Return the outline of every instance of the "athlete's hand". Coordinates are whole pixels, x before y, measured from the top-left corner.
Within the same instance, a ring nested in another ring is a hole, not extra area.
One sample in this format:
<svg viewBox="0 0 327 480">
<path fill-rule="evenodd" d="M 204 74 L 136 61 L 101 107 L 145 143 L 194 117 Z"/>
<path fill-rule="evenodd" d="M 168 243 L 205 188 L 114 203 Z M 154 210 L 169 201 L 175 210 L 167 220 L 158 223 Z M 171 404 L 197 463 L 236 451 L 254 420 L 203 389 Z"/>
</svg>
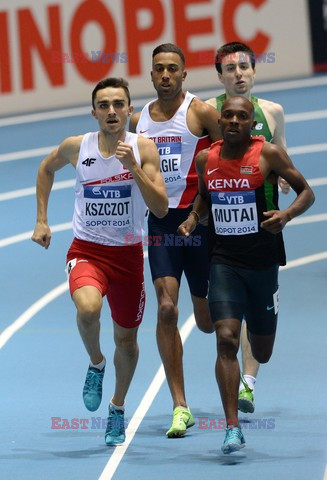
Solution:
<svg viewBox="0 0 327 480">
<path fill-rule="evenodd" d="M 135 159 L 132 146 L 123 142 L 119 140 L 115 155 L 118 158 L 125 168 L 132 170 L 135 166 L 137 163 Z"/>
<path fill-rule="evenodd" d="M 196 227 L 197 225 L 197 220 L 195 216 L 196 215 L 190 214 L 186 220 L 181 224 L 179 226 L 177 230 L 177 232 L 181 235 L 188 237 L 189 237 Z"/>
<path fill-rule="evenodd" d="M 282 231 L 282 230 L 286 224 L 289 220 L 289 216 L 288 215 L 285 211 L 276 210 L 272 210 L 267 212 L 263 212 L 264 215 L 268 218 L 262 222 L 261 221 L 260 227 L 273 234 L 277 234 Z"/>
<path fill-rule="evenodd" d="M 279 186 L 283 194 L 288 194 L 291 188 L 287 181 L 284 179 L 280 177 L 279 178 L 279 182 L 278 180 Z"/>
<path fill-rule="evenodd" d="M 42 222 L 38 222 L 31 238 L 32 240 L 33 241 L 37 243 L 46 249 L 48 249 L 50 245 L 51 237 L 51 231 L 47 223 Z"/>
</svg>

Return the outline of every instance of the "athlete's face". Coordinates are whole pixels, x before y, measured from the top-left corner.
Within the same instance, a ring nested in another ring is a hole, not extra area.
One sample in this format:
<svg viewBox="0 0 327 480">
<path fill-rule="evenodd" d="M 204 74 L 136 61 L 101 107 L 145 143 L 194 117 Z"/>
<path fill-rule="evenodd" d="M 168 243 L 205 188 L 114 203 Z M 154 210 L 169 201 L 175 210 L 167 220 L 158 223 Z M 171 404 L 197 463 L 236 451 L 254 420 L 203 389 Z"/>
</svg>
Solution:
<svg viewBox="0 0 327 480">
<path fill-rule="evenodd" d="M 250 138 L 251 134 L 251 129 L 255 127 L 256 122 L 254 120 L 254 112 L 252 104 L 246 99 L 242 97 L 232 97 L 225 101 L 222 107 L 221 113 L 221 117 L 219 121 L 220 126 L 223 138 L 225 142 L 233 145 L 242 144 Z"/>
<path fill-rule="evenodd" d="M 250 56 L 245 52 L 237 52 L 228 55 L 222 59 L 221 67 L 222 69 L 222 74 L 218 73 L 218 78 L 223 84 L 226 90 L 227 96 L 236 96 L 241 95 L 246 97 L 250 97 L 250 92 L 253 86 L 255 77 L 255 69 L 252 68 Z"/>
<path fill-rule="evenodd" d="M 122 88 L 108 87 L 97 91 L 94 103 L 95 107 L 92 111 L 92 114 L 98 121 L 100 129 L 111 134 L 115 134 L 120 132 L 125 129 L 128 118 L 133 113 L 133 107 L 128 105 L 128 98 L 124 89 Z"/>
<path fill-rule="evenodd" d="M 151 77 L 154 87 L 156 90 L 159 98 L 169 99 L 173 98 L 182 91 L 182 84 L 187 74 L 184 70 L 184 66 L 180 57 L 177 53 L 170 52 L 166 53 L 158 53 L 153 59 Z"/>
</svg>

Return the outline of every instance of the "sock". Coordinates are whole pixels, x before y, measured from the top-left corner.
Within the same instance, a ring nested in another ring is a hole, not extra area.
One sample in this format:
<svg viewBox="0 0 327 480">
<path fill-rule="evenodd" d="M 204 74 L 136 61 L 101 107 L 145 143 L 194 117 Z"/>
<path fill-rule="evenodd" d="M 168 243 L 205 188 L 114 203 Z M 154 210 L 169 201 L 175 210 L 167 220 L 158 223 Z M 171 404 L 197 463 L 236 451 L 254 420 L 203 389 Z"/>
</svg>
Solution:
<svg viewBox="0 0 327 480">
<path fill-rule="evenodd" d="M 243 375 L 244 379 L 247 383 L 250 389 L 254 390 L 254 386 L 256 382 L 256 378 L 250 375 Z M 239 390 L 240 392 L 243 388 L 244 390 L 244 386 L 242 382 L 242 381 L 240 383 Z"/>
<path fill-rule="evenodd" d="M 90 365 L 92 368 L 96 368 L 101 371 L 105 367 L 106 363 L 106 360 L 104 356 L 103 359 L 100 363 L 95 365 L 90 361 Z"/>
<path fill-rule="evenodd" d="M 113 403 L 111 399 L 110 404 L 115 410 L 119 410 L 124 412 L 125 408 L 125 402 L 122 406 L 118 406 Z"/>
<path fill-rule="evenodd" d="M 188 411 L 188 407 L 183 406 L 179 405 L 175 408 L 179 408 L 183 410 Z"/>
</svg>

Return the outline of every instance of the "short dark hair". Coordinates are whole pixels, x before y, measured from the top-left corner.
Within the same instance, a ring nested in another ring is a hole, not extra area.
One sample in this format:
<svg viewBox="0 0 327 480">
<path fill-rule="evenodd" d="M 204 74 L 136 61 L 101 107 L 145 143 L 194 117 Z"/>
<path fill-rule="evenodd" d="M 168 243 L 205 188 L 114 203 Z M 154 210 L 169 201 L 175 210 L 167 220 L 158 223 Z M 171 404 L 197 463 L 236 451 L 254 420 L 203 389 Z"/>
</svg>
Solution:
<svg viewBox="0 0 327 480">
<path fill-rule="evenodd" d="M 254 69 L 256 61 L 255 60 L 255 56 L 253 51 L 250 47 L 243 43 L 239 42 L 231 42 L 221 46 L 217 51 L 215 59 L 215 67 L 218 73 L 222 74 L 222 61 L 227 55 L 239 52 L 244 52 L 248 54 L 250 58 L 252 68 Z"/>
<path fill-rule="evenodd" d="M 152 60 L 157 54 L 162 53 L 174 53 L 178 54 L 181 59 L 184 68 L 185 64 L 185 57 L 183 52 L 180 47 L 174 44 L 170 43 L 166 43 L 158 46 L 154 49 L 152 55 Z"/>
<path fill-rule="evenodd" d="M 95 99 L 97 91 L 107 88 L 107 87 L 120 88 L 124 89 L 125 92 L 128 99 L 128 105 L 130 105 L 131 101 L 130 94 L 128 86 L 128 82 L 125 79 L 121 78 L 110 77 L 105 79 L 101 81 L 97 84 L 92 92 L 92 105 L 94 109 L 95 107 Z"/>
</svg>

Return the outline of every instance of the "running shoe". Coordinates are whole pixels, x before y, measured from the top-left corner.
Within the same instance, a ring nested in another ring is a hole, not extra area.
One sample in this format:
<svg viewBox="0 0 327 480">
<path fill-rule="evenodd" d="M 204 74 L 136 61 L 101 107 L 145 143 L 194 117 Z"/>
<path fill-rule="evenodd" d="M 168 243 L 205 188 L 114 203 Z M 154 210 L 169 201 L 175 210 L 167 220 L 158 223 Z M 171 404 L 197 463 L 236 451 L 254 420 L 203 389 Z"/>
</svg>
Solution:
<svg viewBox="0 0 327 480">
<path fill-rule="evenodd" d="M 237 451 L 246 446 L 244 437 L 240 428 L 236 427 L 229 427 L 227 428 L 226 429 L 226 433 L 224 442 L 221 448 L 223 453 L 225 454 L 229 454 Z"/>
<path fill-rule="evenodd" d="M 171 427 L 166 433 L 168 438 L 172 438 L 181 437 L 185 435 L 186 429 L 191 427 L 195 424 L 194 419 L 191 412 L 189 408 L 185 409 L 184 408 L 176 407 L 173 413 L 173 419 Z"/>
<path fill-rule="evenodd" d="M 124 415 L 124 411 L 122 410 L 115 409 L 112 404 L 109 404 L 109 413 L 107 422 L 107 426 L 105 434 L 105 439 L 106 445 L 111 446 L 115 446 L 124 443 L 125 439 L 125 430 Z"/>
<path fill-rule="evenodd" d="M 95 411 L 99 408 L 102 398 L 102 384 L 105 371 L 105 367 L 101 371 L 96 368 L 90 366 L 88 369 L 84 386 L 83 391 L 83 400 L 86 407 L 89 411 Z"/>
<path fill-rule="evenodd" d="M 253 389 L 250 388 L 243 375 L 241 375 L 241 381 L 243 384 L 244 388 L 239 392 L 238 401 L 238 408 L 241 412 L 246 413 L 253 413 L 255 409 L 254 400 Z"/>
</svg>

